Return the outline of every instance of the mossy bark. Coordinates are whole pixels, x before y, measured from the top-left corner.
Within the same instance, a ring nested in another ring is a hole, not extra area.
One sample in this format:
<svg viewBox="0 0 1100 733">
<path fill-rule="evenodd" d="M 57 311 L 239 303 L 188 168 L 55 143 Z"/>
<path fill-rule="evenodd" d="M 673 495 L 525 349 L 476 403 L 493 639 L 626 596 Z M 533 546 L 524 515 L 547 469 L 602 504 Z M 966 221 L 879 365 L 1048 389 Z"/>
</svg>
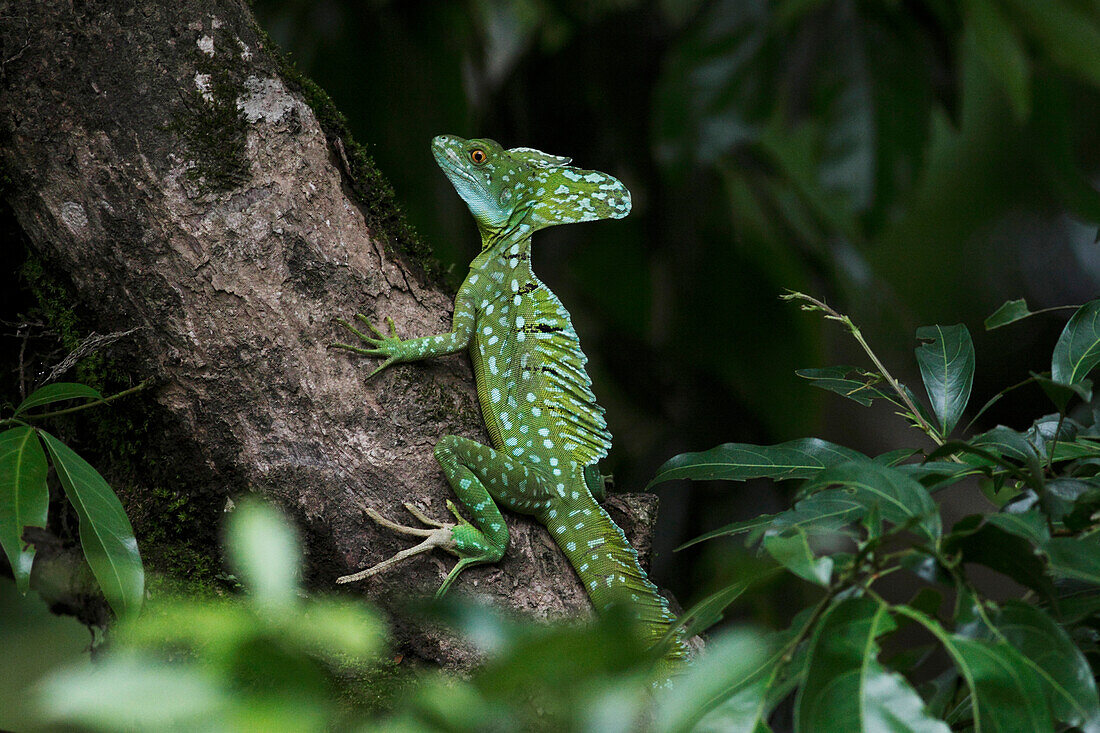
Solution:
<svg viewBox="0 0 1100 733">
<path fill-rule="evenodd" d="M 0 3 L 1 82 L 0 149 L 7 201 L 36 256 L 68 276 L 78 297 L 103 330 L 139 329 L 130 367 L 156 380 L 149 409 L 158 411 L 176 462 L 188 472 L 187 484 L 233 495 L 256 491 L 280 503 L 297 522 L 308 547 L 307 575 L 314 588 L 333 589 L 334 577 L 387 557 L 407 543 L 372 526 L 357 507 L 362 502 L 404 522 L 402 501 L 414 501 L 442 520 L 449 491 L 432 456 L 433 444 L 446 432 L 485 439 L 466 356 L 395 367 L 367 382 L 370 364 L 326 347 L 339 336 L 333 319 L 362 311 L 376 322 L 392 315 L 404 337 L 436 333 L 450 328 L 451 298 L 424 272 L 424 249 L 401 218 L 388 185 L 346 133 L 342 120 L 322 93 L 276 55 L 243 1 L 209 0 L 149 3 L 38 0 Z M 565 560 L 541 527 L 513 515 L 511 548 L 501 564 L 467 571 L 456 590 L 488 597 L 502 607 L 545 617 L 587 614 L 588 601 Z M 427 555 L 351 589 L 385 604 L 411 589 L 435 589 L 449 560 Z M 462 666 L 470 654 L 439 632 L 405 623 L 399 631 L 406 650 L 428 660 Z M 639 546 L 647 548 L 655 511 L 651 497 L 622 495 L 611 500 L 613 512 Z"/>
</svg>

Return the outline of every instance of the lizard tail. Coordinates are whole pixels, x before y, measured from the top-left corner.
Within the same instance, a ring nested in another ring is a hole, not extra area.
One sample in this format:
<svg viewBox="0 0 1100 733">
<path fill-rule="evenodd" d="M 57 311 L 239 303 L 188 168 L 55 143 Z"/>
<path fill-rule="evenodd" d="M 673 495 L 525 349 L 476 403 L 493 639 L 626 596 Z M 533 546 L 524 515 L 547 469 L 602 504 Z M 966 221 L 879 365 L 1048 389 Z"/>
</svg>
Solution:
<svg viewBox="0 0 1100 733">
<path fill-rule="evenodd" d="M 622 531 L 586 490 L 573 495 L 579 499 L 560 504 L 548 512 L 546 526 L 578 574 L 597 612 L 602 613 L 614 604 L 635 609 L 645 643 L 651 646 L 663 640 L 675 620 L 667 602 L 640 566 L 637 552 L 630 544 Z M 654 668 L 658 676 L 667 679 L 682 669 L 689 659 L 688 647 L 681 636 L 676 636 Z"/>
</svg>

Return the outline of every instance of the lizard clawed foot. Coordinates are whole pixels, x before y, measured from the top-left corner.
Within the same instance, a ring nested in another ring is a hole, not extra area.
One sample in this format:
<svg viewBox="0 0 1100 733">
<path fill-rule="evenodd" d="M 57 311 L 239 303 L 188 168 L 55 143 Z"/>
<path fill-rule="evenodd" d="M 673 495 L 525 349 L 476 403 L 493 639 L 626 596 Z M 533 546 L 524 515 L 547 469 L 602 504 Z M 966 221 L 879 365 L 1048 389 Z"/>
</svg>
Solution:
<svg viewBox="0 0 1100 733">
<path fill-rule="evenodd" d="M 395 533 L 425 538 L 419 544 L 401 551 L 389 558 L 356 573 L 340 577 L 335 581 L 339 584 L 354 582 L 382 572 L 411 557 L 438 548 L 458 555 L 458 545 L 454 537 L 453 529 L 455 525 L 433 521 L 410 503 L 405 503 L 405 508 L 417 519 L 434 529 L 405 526 L 388 520 L 371 507 L 361 506 L 364 512 L 376 523 Z"/>
<path fill-rule="evenodd" d="M 373 371 L 367 378 L 369 379 L 392 364 L 400 360 L 401 347 L 403 342 L 397 334 L 395 323 L 392 318 L 387 316 L 385 320 L 388 328 L 388 334 L 381 332 L 364 314 L 357 314 L 356 318 L 367 326 L 376 336 L 370 336 L 357 328 L 347 320 L 340 318 L 335 319 L 337 323 L 347 329 L 365 344 L 367 348 L 341 342 L 330 343 L 328 347 L 341 349 L 365 356 L 380 357 L 386 357 L 384 362 Z"/>
</svg>

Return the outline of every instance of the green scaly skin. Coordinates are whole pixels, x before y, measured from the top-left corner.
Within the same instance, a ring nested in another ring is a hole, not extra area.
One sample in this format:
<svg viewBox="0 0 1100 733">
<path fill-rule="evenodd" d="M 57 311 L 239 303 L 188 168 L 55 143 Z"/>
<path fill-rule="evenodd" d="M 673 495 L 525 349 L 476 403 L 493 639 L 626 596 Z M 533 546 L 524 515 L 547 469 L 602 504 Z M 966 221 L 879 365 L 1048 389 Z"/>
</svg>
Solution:
<svg viewBox="0 0 1100 733">
<path fill-rule="evenodd" d="M 398 338 L 391 319 L 385 335 L 359 315 L 376 336 L 369 336 L 341 320 L 368 348 L 336 343 L 337 347 L 386 359 L 371 375 L 392 364 L 430 358 L 469 349 L 491 447 L 455 435 L 444 436 L 434 452 L 456 494 L 474 517 L 471 525 L 451 506 L 458 523 L 454 525 L 435 523 L 406 505 L 429 529 L 399 526 L 366 509 L 371 518 L 394 531 L 425 538 L 421 543 L 373 567 L 337 581 L 349 582 L 377 573 L 414 554 L 438 547 L 461 558 L 439 589 L 442 594 L 461 571 L 469 565 L 499 561 L 508 545 L 508 529 L 499 507 L 536 517 L 549 531 L 570 560 L 598 612 L 619 604 L 634 608 L 645 638 L 652 645 L 664 637 L 675 618 L 638 563 L 636 552 L 593 495 L 603 496 L 596 463 L 606 455 L 612 441 L 585 368 L 586 361 L 566 308 L 530 269 L 531 234 L 551 225 L 627 216 L 631 207 L 630 193 L 618 180 L 606 174 L 570 167 L 570 160 L 524 147 L 506 150 L 490 139 L 469 140 L 445 135 L 433 139 L 433 156 L 476 218 L 483 244 L 456 298 L 452 330 L 448 333 L 406 340 Z M 675 637 L 656 667 L 658 679 L 667 679 L 688 659 L 683 640 Z"/>
</svg>

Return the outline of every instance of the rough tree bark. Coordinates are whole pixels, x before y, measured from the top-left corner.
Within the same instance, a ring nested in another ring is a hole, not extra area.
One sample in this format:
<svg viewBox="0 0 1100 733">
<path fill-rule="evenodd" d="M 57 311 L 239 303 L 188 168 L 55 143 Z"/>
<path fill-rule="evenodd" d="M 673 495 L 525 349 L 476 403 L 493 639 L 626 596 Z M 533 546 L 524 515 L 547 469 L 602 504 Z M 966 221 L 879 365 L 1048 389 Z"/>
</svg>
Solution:
<svg viewBox="0 0 1100 733">
<path fill-rule="evenodd" d="M 369 363 L 325 348 L 337 334 L 333 318 L 363 311 L 376 321 L 392 315 L 404 337 L 449 329 L 451 298 L 427 277 L 409 250 L 384 184 L 339 135 L 339 123 L 314 90 L 270 50 L 243 0 L 159 2 L 0 1 L 1 80 L 0 148 L 9 204 L 34 251 L 65 273 L 104 329 L 139 328 L 140 372 L 156 377 L 155 401 L 169 416 L 184 455 L 199 456 L 199 468 L 231 495 L 254 491 L 275 499 L 297 520 L 308 546 L 309 576 L 317 587 L 391 554 L 406 543 L 372 526 L 356 507 L 361 500 L 404 522 L 401 501 L 412 500 L 442 519 L 449 491 L 431 453 L 437 438 L 450 432 L 485 440 L 466 356 L 392 368 L 368 382 Z M 511 515 L 512 544 L 503 563 L 466 572 L 456 587 L 488 597 L 501 606 L 544 617 L 586 614 L 587 600 L 567 563 L 541 527 Z M 434 588 L 443 577 L 444 557 L 421 557 L 399 570 L 352 587 L 382 603 L 413 587 Z M 612 512 L 645 553 L 656 510 L 651 497 L 622 495 L 611 499 Z M 406 627 L 403 640 L 411 653 L 443 663 L 465 664 L 469 654 L 435 631 Z"/>
</svg>

